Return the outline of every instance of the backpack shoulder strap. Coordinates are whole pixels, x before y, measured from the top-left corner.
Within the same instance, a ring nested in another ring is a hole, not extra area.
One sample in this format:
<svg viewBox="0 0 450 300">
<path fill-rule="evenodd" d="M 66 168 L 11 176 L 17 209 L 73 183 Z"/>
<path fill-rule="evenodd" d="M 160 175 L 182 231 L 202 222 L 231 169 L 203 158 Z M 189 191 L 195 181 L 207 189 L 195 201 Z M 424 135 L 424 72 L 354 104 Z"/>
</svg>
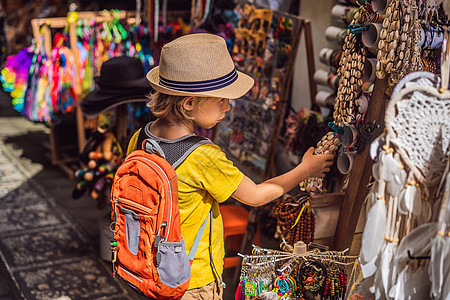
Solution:
<svg viewBox="0 0 450 300">
<path fill-rule="evenodd" d="M 208 143 L 213 143 L 212 141 L 204 137 L 199 136 L 195 135 L 188 135 L 179 139 L 175 140 L 167 140 L 156 137 L 151 135 L 149 131 L 149 127 L 150 123 L 142 128 L 139 133 L 136 145 L 136 149 L 142 149 L 143 142 L 147 139 L 150 139 L 156 141 L 162 151 L 164 157 L 173 167 L 175 170 L 198 146 Z"/>
<path fill-rule="evenodd" d="M 204 222 L 200 228 L 196 236 L 193 244 L 191 248 L 189 253 L 188 258 L 191 261 L 193 261 L 202 236 L 209 219 L 212 221 L 210 221 L 211 225 L 211 232 L 212 230 L 212 223 L 213 215 L 212 206 L 211 209 L 206 220 Z"/>
</svg>

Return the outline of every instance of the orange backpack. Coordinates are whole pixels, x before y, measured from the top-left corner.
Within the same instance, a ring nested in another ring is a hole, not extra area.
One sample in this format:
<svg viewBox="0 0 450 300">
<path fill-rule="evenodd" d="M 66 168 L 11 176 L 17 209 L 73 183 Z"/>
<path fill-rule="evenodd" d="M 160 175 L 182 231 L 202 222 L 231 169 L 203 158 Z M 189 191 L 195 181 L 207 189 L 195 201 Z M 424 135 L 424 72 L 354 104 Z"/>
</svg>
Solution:
<svg viewBox="0 0 450 300">
<path fill-rule="evenodd" d="M 111 242 L 113 270 L 113 276 L 118 275 L 134 288 L 146 296 L 158 299 L 177 299 L 181 298 L 189 286 L 190 278 L 190 266 L 210 215 L 200 229 L 188 257 L 184 240 L 181 235 L 180 226 L 180 215 L 178 205 L 178 182 L 175 169 L 199 145 L 210 142 L 207 138 L 191 135 L 169 143 L 159 143 L 153 139 L 145 139 L 144 127 L 140 132 L 137 146 L 142 145 L 142 150 L 134 150 L 126 159 L 116 172 L 111 192 L 112 211 L 111 216 L 113 222 L 111 226 L 114 236 Z"/>
</svg>

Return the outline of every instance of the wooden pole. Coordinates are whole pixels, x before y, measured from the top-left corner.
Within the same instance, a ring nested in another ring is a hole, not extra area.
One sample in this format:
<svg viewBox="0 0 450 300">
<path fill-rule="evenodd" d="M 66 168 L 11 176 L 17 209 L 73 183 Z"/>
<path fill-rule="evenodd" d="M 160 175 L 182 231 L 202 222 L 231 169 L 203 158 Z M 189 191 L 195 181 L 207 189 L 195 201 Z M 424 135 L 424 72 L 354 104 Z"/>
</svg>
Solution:
<svg viewBox="0 0 450 300">
<path fill-rule="evenodd" d="M 316 105 L 315 97 L 317 93 L 317 85 L 314 79 L 313 80 L 315 70 L 314 53 L 313 48 L 312 35 L 311 24 L 310 20 L 304 20 L 305 39 L 305 43 L 307 59 L 308 69 L 308 76 L 310 95 L 311 108 L 312 110 L 320 112 L 320 108 Z"/>
<path fill-rule="evenodd" d="M 77 131 L 78 145 L 78 149 L 81 154 L 85 146 L 86 142 L 84 127 L 84 118 L 80 106 L 81 102 L 82 90 L 81 84 L 82 80 L 80 77 L 80 59 L 77 47 L 77 41 L 78 39 L 76 31 L 77 24 L 78 20 L 74 22 L 69 24 L 69 34 L 70 44 L 71 50 L 74 56 L 75 62 L 75 84 L 74 89 L 76 96 L 77 101 L 76 112 L 76 121 Z"/>
<path fill-rule="evenodd" d="M 362 153 L 356 155 L 354 161 L 353 168 L 350 174 L 349 183 L 341 210 L 333 242 L 333 249 L 338 250 L 343 250 L 350 247 L 352 243 L 361 208 L 368 191 L 367 187 L 372 171 L 372 166 L 373 162 L 369 154 L 369 145 L 367 145 Z M 382 79 L 377 79 L 375 83 L 373 92 L 365 119 L 366 124 L 375 120 L 377 124 L 384 128 L 384 117 L 387 95 L 385 94 L 387 86 L 387 78 Z M 383 131 L 379 128 L 376 134 L 378 135 Z"/>
</svg>

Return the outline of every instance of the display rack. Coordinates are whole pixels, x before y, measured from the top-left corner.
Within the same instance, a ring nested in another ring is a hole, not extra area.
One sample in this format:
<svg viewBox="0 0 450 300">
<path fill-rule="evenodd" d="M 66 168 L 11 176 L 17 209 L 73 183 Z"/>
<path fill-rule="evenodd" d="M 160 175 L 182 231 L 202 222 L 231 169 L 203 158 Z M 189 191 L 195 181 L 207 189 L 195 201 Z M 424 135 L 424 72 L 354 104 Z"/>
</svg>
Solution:
<svg viewBox="0 0 450 300">
<path fill-rule="evenodd" d="M 82 127 L 82 115 L 79 107 L 77 104 L 76 111 L 76 117 L 78 145 L 69 145 L 64 148 L 60 147 L 59 134 L 57 133 L 53 124 L 50 125 L 50 134 L 49 143 L 44 143 L 44 145 L 49 151 L 49 158 L 52 164 L 59 167 L 71 177 L 74 171 L 67 164 L 78 160 L 78 157 L 69 156 L 65 154 L 66 150 L 78 149 L 80 152 L 85 142 L 85 138 L 84 131 Z M 40 43 L 41 26 L 43 26 L 42 30 L 43 34 L 44 50 L 48 58 L 51 58 L 52 40 L 51 29 L 53 28 L 60 29 L 69 26 L 69 37 L 70 47 L 74 53 L 75 61 L 76 59 L 75 70 L 76 77 L 79 77 L 78 61 L 79 59 L 76 48 L 77 36 L 75 31 L 76 27 L 76 23 L 69 23 L 66 17 L 56 18 L 34 19 L 31 21 L 35 42 Z M 96 17 L 95 13 L 85 12 L 78 15 L 91 18 Z M 81 95 L 81 88 L 77 83 L 74 88 L 76 95 Z"/>
<path fill-rule="evenodd" d="M 291 53 L 285 74 L 280 94 L 280 99 L 274 111 L 274 122 L 270 129 L 269 145 L 264 167 L 256 171 L 247 164 L 239 160 L 239 158 L 231 154 L 227 148 L 227 142 L 222 141 L 222 144 L 215 139 L 233 162 L 251 178 L 256 182 L 264 181 L 274 175 L 275 169 L 275 156 L 277 144 L 279 140 L 279 134 L 284 117 L 286 108 L 288 104 L 296 57 L 302 36 L 304 33 L 307 59 L 307 74 L 309 82 L 311 107 L 316 108 L 315 97 L 317 87 L 313 77 L 315 71 L 311 27 L 311 21 L 306 19 L 286 13 L 274 11 L 274 14 L 295 20 L 293 24 L 292 44 Z M 251 208 L 250 210 L 247 229 L 244 235 L 240 250 L 241 253 L 248 253 L 250 245 L 253 240 L 257 230 L 258 218 L 258 208 Z M 224 127 L 218 127 L 216 137 L 224 132 Z M 239 276 L 239 269 L 235 268 L 234 278 L 235 282 Z M 248 101 L 248 99 L 240 99 L 239 101 Z M 231 117 L 233 117 L 233 112 L 230 113 Z"/>
<path fill-rule="evenodd" d="M 284 63 L 279 63 L 275 57 L 270 60 L 264 60 L 259 57 L 247 59 L 242 53 L 242 49 L 234 50 L 233 57 L 238 70 L 242 70 L 255 78 L 255 84 L 251 91 L 234 103 L 234 108 L 218 126 L 214 140 L 223 150 L 232 161 L 251 178 L 256 182 L 260 182 L 272 176 L 274 172 L 274 160 L 279 134 L 287 105 L 289 101 L 290 91 L 297 52 L 302 34 L 305 33 L 305 43 L 307 58 L 307 71 L 311 93 L 311 105 L 314 106 L 315 100 L 316 85 L 313 79 L 314 67 L 314 62 L 310 21 L 299 17 L 277 11 L 273 11 L 274 18 L 285 18 L 291 22 L 292 30 L 289 53 Z M 258 39 L 238 28 L 236 32 L 235 48 L 258 47 Z M 280 47 L 281 43 L 275 41 L 273 47 Z M 272 70 L 270 74 L 264 74 L 266 68 Z M 270 68 L 265 66 L 271 64 Z"/>
<path fill-rule="evenodd" d="M 79 61 L 79 57 L 77 47 L 77 35 L 76 30 L 78 19 L 92 20 L 96 23 L 106 21 L 111 21 L 114 17 L 108 12 L 103 12 L 99 13 L 87 11 L 88 12 L 78 12 L 71 19 L 70 12 L 67 17 L 63 17 L 34 19 L 31 22 L 35 42 L 39 43 L 43 40 L 43 46 L 46 56 L 51 58 L 52 53 L 52 36 L 51 29 L 55 29 L 68 28 L 68 32 L 70 48 L 73 52 L 75 61 L 74 69 L 76 78 L 80 78 Z M 76 163 L 79 159 L 78 155 L 73 155 L 73 153 L 78 153 L 82 151 L 86 143 L 84 123 L 84 118 L 81 109 L 79 105 L 82 93 L 81 85 L 79 80 L 75 80 L 74 90 L 77 98 L 79 100 L 75 110 L 75 119 L 77 139 L 77 143 L 69 145 L 61 145 L 61 133 L 57 132 L 54 124 L 50 124 L 50 135 L 49 142 L 43 144 L 49 152 L 47 155 L 53 165 L 60 167 L 71 179 L 73 176 L 74 168 L 69 165 L 72 163 Z M 129 14 L 125 11 L 118 11 L 118 18 L 124 18 Z M 41 40 L 41 32 L 43 36 Z"/>
</svg>

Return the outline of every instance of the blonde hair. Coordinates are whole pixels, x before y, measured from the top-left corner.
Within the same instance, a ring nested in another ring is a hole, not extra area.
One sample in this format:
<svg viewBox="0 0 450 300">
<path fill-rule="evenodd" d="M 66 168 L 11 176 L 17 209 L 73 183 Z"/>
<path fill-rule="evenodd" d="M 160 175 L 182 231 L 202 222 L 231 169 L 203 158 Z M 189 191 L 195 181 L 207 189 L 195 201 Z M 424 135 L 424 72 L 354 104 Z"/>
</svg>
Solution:
<svg viewBox="0 0 450 300">
<path fill-rule="evenodd" d="M 149 101 L 147 105 L 155 117 L 160 118 L 167 119 L 176 122 L 182 122 L 186 120 L 192 120 L 192 117 L 190 117 L 187 110 L 183 106 L 183 101 L 187 98 L 192 96 L 178 96 L 165 94 L 157 91 L 148 95 Z M 211 97 L 195 97 L 194 95 L 194 100 L 197 105 L 201 103 L 211 99 Z"/>
</svg>

